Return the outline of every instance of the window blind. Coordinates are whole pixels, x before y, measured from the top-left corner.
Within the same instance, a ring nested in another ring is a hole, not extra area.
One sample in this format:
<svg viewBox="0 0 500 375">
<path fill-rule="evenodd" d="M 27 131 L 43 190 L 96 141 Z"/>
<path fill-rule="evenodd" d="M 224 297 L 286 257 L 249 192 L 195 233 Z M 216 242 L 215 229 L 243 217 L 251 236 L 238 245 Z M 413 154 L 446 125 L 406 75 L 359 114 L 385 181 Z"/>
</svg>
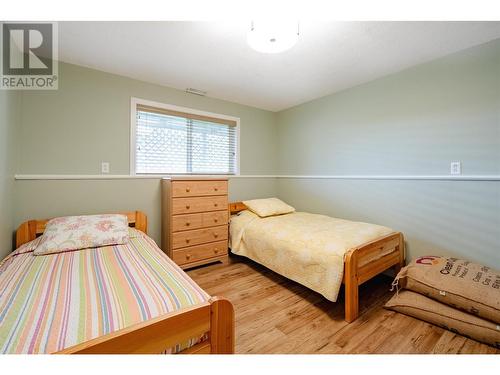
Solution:
<svg viewBox="0 0 500 375">
<path fill-rule="evenodd" d="M 136 154 L 135 161 L 136 173 L 141 174 L 236 174 L 237 125 L 235 121 L 169 110 L 142 105 L 137 105 L 136 114 Z"/>
</svg>

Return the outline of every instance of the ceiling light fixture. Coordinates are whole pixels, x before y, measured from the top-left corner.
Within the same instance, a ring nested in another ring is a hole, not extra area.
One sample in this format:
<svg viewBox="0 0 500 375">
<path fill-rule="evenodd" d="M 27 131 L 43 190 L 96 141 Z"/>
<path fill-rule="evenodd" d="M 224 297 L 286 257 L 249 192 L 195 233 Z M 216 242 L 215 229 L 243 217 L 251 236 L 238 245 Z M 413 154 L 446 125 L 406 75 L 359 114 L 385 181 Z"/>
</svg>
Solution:
<svg viewBox="0 0 500 375">
<path fill-rule="evenodd" d="M 299 23 L 296 21 L 252 21 L 250 29 L 247 35 L 247 42 L 256 51 L 264 53 L 278 53 L 283 52 L 293 47 L 297 43 L 299 35 Z"/>
</svg>

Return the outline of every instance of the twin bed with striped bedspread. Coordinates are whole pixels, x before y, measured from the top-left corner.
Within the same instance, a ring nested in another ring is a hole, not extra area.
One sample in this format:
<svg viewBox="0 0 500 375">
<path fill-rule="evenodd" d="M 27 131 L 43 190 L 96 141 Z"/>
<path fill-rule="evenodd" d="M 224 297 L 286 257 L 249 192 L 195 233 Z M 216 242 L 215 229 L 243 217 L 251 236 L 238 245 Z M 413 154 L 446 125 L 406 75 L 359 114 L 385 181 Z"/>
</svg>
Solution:
<svg viewBox="0 0 500 375">
<path fill-rule="evenodd" d="M 0 264 L 0 353 L 52 353 L 167 313 L 208 301 L 210 297 L 161 251 L 153 240 L 139 230 L 131 229 L 131 238 L 127 244 L 38 256 L 33 255 L 29 243 L 20 247 Z M 189 341 L 172 348 L 165 348 L 167 352 L 177 352 L 189 347 L 200 341 L 201 337 L 194 337 Z"/>
</svg>

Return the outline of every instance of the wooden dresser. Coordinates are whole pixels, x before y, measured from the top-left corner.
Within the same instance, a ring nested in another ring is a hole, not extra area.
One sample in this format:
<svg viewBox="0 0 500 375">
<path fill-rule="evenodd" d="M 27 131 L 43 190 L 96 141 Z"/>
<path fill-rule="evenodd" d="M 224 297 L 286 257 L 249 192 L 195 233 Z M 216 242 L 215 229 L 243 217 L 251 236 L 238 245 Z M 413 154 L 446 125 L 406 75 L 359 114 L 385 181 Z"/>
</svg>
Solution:
<svg viewBox="0 0 500 375">
<path fill-rule="evenodd" d="M 211 179 L 205 178 L 163 178 L 162 183 L 162 249 L 171 258 L 184 269 L 218 261 L 227 262 L 228 258 L 228 181 L 224 178 Z"/>
</svg>

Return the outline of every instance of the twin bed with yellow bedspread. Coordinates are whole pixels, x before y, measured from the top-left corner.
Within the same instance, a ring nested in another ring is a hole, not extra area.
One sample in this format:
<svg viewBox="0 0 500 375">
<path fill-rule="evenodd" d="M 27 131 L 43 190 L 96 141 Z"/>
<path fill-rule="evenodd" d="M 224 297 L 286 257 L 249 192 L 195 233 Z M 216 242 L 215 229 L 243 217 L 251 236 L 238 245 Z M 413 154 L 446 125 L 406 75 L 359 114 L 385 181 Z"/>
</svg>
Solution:
<svg viewBox="0 0 500 375">
<path fill-rule="evenodd" d="M 295 281 L 321 294 L 330 301 L 336 302 L 344 273 L 344 256 L 350 249 L 394 232 L 391 228 L 373 224 L 344 220 L 321 215 L 302 212 L 294 212 L 283 215 L 261 218 L 249 210 L 245 210 L 231 218 L 230 232 L 231 238 L 230 246 L 233 253 L 247 257 L 290 279 Z M 380 251 L 379 257 L 386 255 Z"/>
<path fill-rule="evenodd" d="M 327 216 L 302 212 L 295 212 L 294 208 L 275 198 L 231 203 L 229 210 L 232 215 L 230 221 L 230 247 L 233 254 L 244 256 L 270 269 L 319 293 L 332 302 L 336 302 L 342 283 L 345 283 L 345 320 L 350 322 L 356 319 L 359 313 L 358 286 L 380 273 L 392 267 L 398 270 L 404 263 L 404 243 L 402 234 L 384 226 L 335 218 Z"/>
</svg>

